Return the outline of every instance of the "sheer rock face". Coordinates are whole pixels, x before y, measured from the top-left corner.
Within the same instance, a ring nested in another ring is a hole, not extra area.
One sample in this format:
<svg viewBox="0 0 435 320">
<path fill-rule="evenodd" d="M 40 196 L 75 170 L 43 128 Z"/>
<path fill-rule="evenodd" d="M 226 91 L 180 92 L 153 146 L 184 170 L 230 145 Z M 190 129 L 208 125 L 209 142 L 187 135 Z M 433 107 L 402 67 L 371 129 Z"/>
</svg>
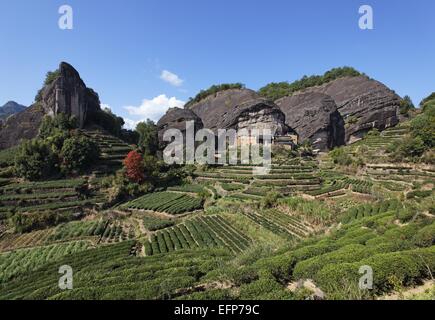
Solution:
<svg viewBox="0 0 435 320">
<path fill-rule="evenodd" d="M 86 124 L 86 120 L 90 118 L 94 112 L 100 109 L 100 104 L 98 96 L 92 89 L 87 88 L 77 71 L 70 65 L 64 62 L 62 62 L 59 67 L 59 76 L 51 83 L 43 88 L 42 93 L 42 100 L 41 102 L 46 114 L 51 115 L 62 113 L 76 117 L 81 128 Z"/>
<path fill-rule="evenodd" d="M 180 130 L 183 134 L 184 137 L 186 133 L 186 123 L 193 120 L 194 126 L 194 134 L 198 130 L 203 128 L 203 124 L 201 120 L 195 113 L 188 109 L 174 108 L 170 108 L 167 112 L 157 123 L 158 130 L 158 134 L 159 142 L 162 147 L 168 142 L 163 142 L 163 136 L 166 130 L 171 129 L 176 129 Z"/>
<path fill-rule="evenodd" d="M 217 134 L 218 129 L 234 129 L 238 130 L 243 129 L 270 129 L 273 134 L 282 135 L 292 130 L 285 124 L 285 116 L 279 108 L 272 102 L 261 97 L 254 91 L 246 89 L 230 89 L 213 94 L 189 107 L 202 121 L 205 128 L 213 130 Z"/>
<path fill-rule="evenodd" d="M 381 83 L 363 76 L 356 77 L 346 77 L 335 80 L 320 86 L 306 89 L 302 92 L 318 92 L 326 94 L 333 98 L 337 106 L 338 110 L 345 122 L 345 142 L 352 142 L 360 138 L 373 128 L 381 130 L 397 125 L 399 121 L 399 107 L 401 98 L 397 94 Z"/>
<path fill-rule="evenodd" d="M 23 139 L 31 139 L 37 136 L 39 129 L 39 127 L 45 114 L 43 108 L 37 105 L 34 105 L 17 114 L 13 115 L 9 117 L 4 125 L 0 130 L 0 149 L 4 149 L 12 147 L 16 145 Z"/>
<path fill-rule="evenodd" d="M 79 125 L 82 129 L 86 125 L 87 121 L 93 117 L 95 112 L 100 110 L 100 103 L 98 95 L 91 89 L 86 87 L 78 72 L 69 64 L 62 62 L 58 70 L 59 74 L 52 82 L 42 88 L 40 94 L 41 100 L 37 102 L 25 110 L 8 118 L 0 132 L 0 149 L 8 148 L 19 144 L 22 139 L 31 139 L 37 136 L 42 119 L 46 115 L 55 115 L 61 113 L 76 117 Z"/>
<path fill-rule="evenodd" d="M 336 146 L 343 145 L 345 136 L 344 123 L 343 119 L 337 109 L 335 101 L 327 94 L 313 92 L 315 93 L 299 93 L 286 97 L 280 99 L 275 102 L 284 113 L 286 124 L 297 132 L 300 142 L 308 140 L 311 142 L 314 148 L 323 151 L 328 150 Z"/>
</svg>

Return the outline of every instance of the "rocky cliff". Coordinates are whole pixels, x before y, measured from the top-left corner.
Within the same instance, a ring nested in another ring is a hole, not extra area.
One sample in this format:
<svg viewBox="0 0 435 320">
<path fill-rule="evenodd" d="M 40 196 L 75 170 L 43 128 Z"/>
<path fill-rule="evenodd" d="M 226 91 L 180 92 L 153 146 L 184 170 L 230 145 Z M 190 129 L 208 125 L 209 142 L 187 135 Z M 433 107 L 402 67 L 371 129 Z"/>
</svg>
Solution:
<svg viewBox="0 0 435 320">
<path fill-rule="evenodd" d="M 280 109 L 285 113 L 285 123 L 296 131 L 299 137 L 299 141 L 302 142 L 309 140 L 312 144 L 314 148 L 323 151 L 328 150 L 336 146 L 344 145 L 344 140 L 345 132 L 343 119 L 337 109 L 335 101 L 329 96 L 322 93 L 300 93 L 277 100 L 276 103 Z"/>
<path fill-rule="evenodd" d="M 82 129 L 87 124 L 88 120 L 93 118 L 96 112 L 100 110 L 100 103 L 98 95 L 91 89 L 86 87 L 78 72 L 68 63 L 62 62 L 56 72 L 52 73 L 52 77 L 38 93 L 37 100 L 32 106 L 23 111 L 8 118 L 0 132 L 0 149 L 4 149 L 16 145 L 23 139 L 30 139 L 36 137 L 42 118 L 46 115 L 55 115 L 61 113 L 76 117 L 79 125 Z"/>
<path fill-rule="evenodd" d="M 62 113 L 76 117 L 81 128 L 85 126 L 87 119 L 91 118 L 94 113 L 101 108 L 98 96 L 92 89 L 87 88 L 84 82 L 80 77 L 79 73 L 70 65 L 68 63 L 62 62 L 59 67 L 56 78 L 44 87 L 41 92 L 41 100 L 40 102 L 46 114 L 51 115 Z"/>
<path fill-rule="evenodd" d="M 0 131 L 0 149 L 4 149 L 15 146 L 23 139 L 31 139 L 35 137 L 38 133 L 39 127 L 43 118 L 45 114 L 41 106 L 36 104 L 17 114 L 10 116 Z"/>
<path fill-rule="evenodd" d="M 254 91 L 246 89 L 230 89 L 213 94 L 190 106 L 189 109 L 195 113 L 202 121 L 205 128 L 211 129 L 217 133 L 217 129 L 234 129 L 238 130 L 243 129 L 262 129 L 267 128 L 280 135 L 288 132 L 292 130 L 285 124 L 285 115 L 273 102 L 261 97 Z"/>
<path fill-rule="evenodd" d="M 381 83 L 364 76 L 340 78 L 320 86 L 309 88 L 303 91 L 305 94 L 314 93 L 323 93 L 330 96 L 335 102 L 339 111 L 345 122 L 345 142 L 350 143 L 360 138 L 373 128 L 381 130 L 397 125 L 399 121 L 399 107 L 401 99 L 397 94 Z"/>
<path fill-rule="evenodd" d="M 195 132 L 198 130 L 203 128 L 203 124 L 200 118 L 194 113 L 188 109 L 174 108 L 170 108 L 166 113 L 157 123 L 159 143 L 160 143 L 160 147 L 164 147 L 165 143 L 163 139 L 164 132 L 169 129 L 177 129 L 181 131 L 185 136 L 186 126 L 186 122 L 193 121 L 194 123 Z"/>
</svg>

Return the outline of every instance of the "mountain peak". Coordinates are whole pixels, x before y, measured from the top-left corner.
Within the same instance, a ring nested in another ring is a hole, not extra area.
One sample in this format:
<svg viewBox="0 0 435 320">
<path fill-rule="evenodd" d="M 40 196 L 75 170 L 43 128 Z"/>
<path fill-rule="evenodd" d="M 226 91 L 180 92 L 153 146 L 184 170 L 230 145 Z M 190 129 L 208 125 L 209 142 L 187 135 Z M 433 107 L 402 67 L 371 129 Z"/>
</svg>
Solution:
<svg viewBox="0 0 435 320">
<path fill-rule="evenodd" d="M 4 119 L 10 116 L 11 115 L 18 113 L 26 109 L 26 107 L 14 101 L 8 101 L 7 103 L 0 107 L 0 118 Z"/>
</svg>

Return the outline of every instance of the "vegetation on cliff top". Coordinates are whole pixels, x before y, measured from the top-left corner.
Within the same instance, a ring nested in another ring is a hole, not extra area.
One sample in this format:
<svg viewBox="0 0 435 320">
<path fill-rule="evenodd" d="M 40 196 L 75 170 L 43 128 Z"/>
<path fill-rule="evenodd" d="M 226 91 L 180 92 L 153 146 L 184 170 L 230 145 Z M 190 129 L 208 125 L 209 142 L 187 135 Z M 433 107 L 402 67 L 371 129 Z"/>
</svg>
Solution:
<svg viewBox="0 0 435 320">
<path fill-rule="evenodd" d="M 283 97 L 288 96 L 296 92 L 310 87 L 317 86 L 324 84 L 342 77 L 353 77 L 362 75 L 363 74 L 351 67 L 342 67 L 340 68 L 335 68 L 328 71 L 322 75 L 304 76 L 299 80 L 297 80 L 291 83 L 287 82 L 281 82 L 277 83 L 273 82 L 263 87 L 258 91 L 260 95 L 274 101 Z"/>
<path fill-rule="evenodd" d="M 241 89 L 245 88 L 245 85 L 241 83 L 229 83 L 231 84 L 227 84 L 213 85 L 209 88 L 205 90 L 201 90 L 194 98 L 190 98 L 188 102 L 186 103 L 185 108 L 189 108 L 192 104 L 196 103 L 211 95 L 215 94 L 221 91 L 232 89 Z"/>
</svg>

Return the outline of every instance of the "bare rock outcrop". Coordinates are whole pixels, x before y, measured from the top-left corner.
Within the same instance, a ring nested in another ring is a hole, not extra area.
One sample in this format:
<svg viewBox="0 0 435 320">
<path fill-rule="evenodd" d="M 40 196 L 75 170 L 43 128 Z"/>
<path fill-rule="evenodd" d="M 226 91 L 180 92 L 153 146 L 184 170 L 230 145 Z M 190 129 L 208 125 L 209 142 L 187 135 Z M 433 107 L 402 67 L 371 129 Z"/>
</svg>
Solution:
<svg viewBox="0 0 435 320">
<path fill-rule="evenodd" d="M 203 128 L 203 124 L 200 118 L 192 111 L 188 109 L 182 109 L 177 107 L 175 108 L 170 108 L 162 118 L 157 122 L 158 134 L 159 142 L 162 148 L 164 145 L 163 136 L 165 131 L 169 129 L 177 129 L 181 131 L 185 136 L 186 128 L 186 123 L 193 120 L 194 124 L 195 132 L 198 130 Z"/>
<path fill-rule="evenodd" d="M 62 62 L 59 67 L 56 78 L 49 84 L 44 87 L 41 92 L 41 100 L 40 102 L 47 115 L 53 115 L 61 113 L 76 117 L 81 128 L 85 126 L 87 119 L 91 118 L 94 113 L 100 109 L 100 103 L 98 95 L 91 89 L 87 88 L 77 71 L 68 63 Z"/>
<path fill-rule="evenodd" d="M 280 135 L 285 134 L 291 130 L 285 123 L 285 115 L 273 102 L 261 97 L 254 91 L 247 89 L 230 89 L 213 94 L 194 104 L 189 107 L 196 115 L 200 117 L 205 127 L 212 130 L 217 133 L 217 129 L 246 129 L 250 130 L 255 129 L 270 129 L 272 133 Z"/>
<path fill-rule="evenodd" d="M 21 140 L 26 139 L 31 139 L 37 136 L 39 129 L 39 127 L 45 114 L 41 106 L 37 105 L 32 105 L 32 106 L 17 114 L 10 116 L 0 130 L 0 149 L 6 149 L 14 146 L 18 144 Z"/>
<path fill-rule="evenodd" d="M 343 119 L 337 109 L 335 101 L 329 96 L 322 93 L 312 92 L 307 93 L 299 93 L 279 99 L 275 102 L 285 115 L 285 123 L 296 131 L 299 137 L 299 141 L 302 142 L 309 140 L 315 149 L 325 151 L 344 144 L 345 134 Z"/>
<path fill-rule="evenodd" d="M 355 77 L 346 77 L 340 78 L 320 86 L 309 88 L 303 91 L 304 93 L 313 92 L 318 92 L 326 94 L 333 98 L 337 106 L 338 110 L 345 122 L 345 141 L 350 143 L 361 138 L 370 130 L 374 128 L 381 130 L 397 125 L 400 119 L 399 114 L 399 108 L 401 99 L 398 95 L 383 84 L 377 81 L 364 76 L 357 76 Z"/>
</svg>

